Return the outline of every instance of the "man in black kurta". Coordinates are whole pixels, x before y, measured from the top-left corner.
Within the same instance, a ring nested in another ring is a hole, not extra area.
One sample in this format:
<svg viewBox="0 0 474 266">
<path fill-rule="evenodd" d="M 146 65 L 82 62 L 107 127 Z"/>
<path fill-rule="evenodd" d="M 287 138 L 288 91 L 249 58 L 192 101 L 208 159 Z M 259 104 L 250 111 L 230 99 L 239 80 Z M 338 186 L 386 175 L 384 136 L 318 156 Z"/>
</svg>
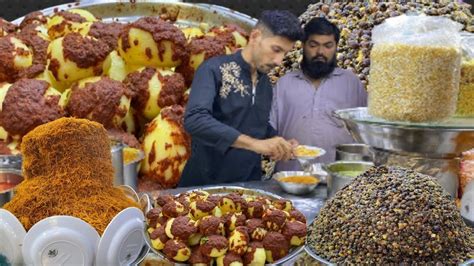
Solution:
<svg viewBox="0 0 474 266">
<path fill-rule="evenodd" d="M 294 42 L 301 37 L 301 30 L 298 19 L 288 11 L 264 11 L 259 21 L 251 33 L 248 45 L 242 50 L 231 55 L 215 57 L 204 62 L 197 70 L 193 82 L 184 120 L 185 128 L 192 138 L 191 156 L 184 169 L 179 186 L 192 186 L 256 180 L 261 179 L 261 155 L 267 155 L 276 160 L 288 160 L 292 155 L 293 143 L 275 136 L 275 130 L 269 125 L 269 116 L 272 99 L 272 86 L 267 73 L 273 68 L 281 63 L 285 54 L 293 47 Z"/>
</svg>

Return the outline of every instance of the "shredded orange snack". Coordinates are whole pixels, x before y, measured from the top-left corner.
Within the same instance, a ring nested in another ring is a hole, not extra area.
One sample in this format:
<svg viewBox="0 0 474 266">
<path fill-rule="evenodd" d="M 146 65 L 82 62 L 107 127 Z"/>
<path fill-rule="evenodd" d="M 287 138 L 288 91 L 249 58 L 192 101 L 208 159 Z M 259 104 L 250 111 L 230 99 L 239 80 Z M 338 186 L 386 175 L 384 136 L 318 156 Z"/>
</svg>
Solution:
<svg viewBox="0 0 474 266">
<path fill-rule="evenodd" d="M 284 182 L 292 183 L 309 184 L 314 184 L 319 182 L 320 181 L 316 178 L 312 176 L 290 176 L 286 177 L 282 177 L 278 179 L 279 181 Z"/>
<path fill-rule="evenodd" d="M 138 207 L 137 203 L 127 197 L 122 190 L 113 187 L 113 180 L 114 172 L 111 159 L 110 144 L 106 131 L 101 124 L 84 119 L 62 118 L 52 122 L 39 126 L 23 137 L 21 148 L 23 159 L 23 173 L 25 180 L 18 186 L 14 198 L 3 207 L 16 215 L 27 231 L 40 220 L 55 215 L 70 215 L 81 219 L 90 224 L 101 234 L 116 214 L 128 207 Z"/>
<path fill-rule="evenodd" d="M 296 156 L 309 157 L 314 157 L 318 155 L 319 154 L 317 150 L 315 150 L 309 149 L 303 146 L 298 146 L 295 150 L 295 154 Z"/>
</svg>

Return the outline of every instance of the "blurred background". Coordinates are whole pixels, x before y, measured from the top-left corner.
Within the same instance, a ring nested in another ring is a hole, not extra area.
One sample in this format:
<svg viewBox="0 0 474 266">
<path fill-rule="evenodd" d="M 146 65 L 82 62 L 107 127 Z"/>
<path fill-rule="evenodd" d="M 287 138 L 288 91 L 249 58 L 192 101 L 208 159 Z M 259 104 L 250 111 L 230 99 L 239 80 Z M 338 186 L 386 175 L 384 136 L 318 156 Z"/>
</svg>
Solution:
<svg viewBox="0 0 474 266">
<path fill-rule="evenodd" d="M 258 17 L 261 11 L 267 9 L 287 9 L 291 11 L 296 15 L 299 15 L 304 12 L 309 4 L 318 2 L 320 1 L 296 0 L 219 0 L 201 0 L 193 1 L 185 0 L 181 2 L 200 3 L 206 3 L 220 5 L 250 15 L 254 17 Z M 23 16 L 30 12 L 52 6 L 67 3 L 73 2 L 73 0 L 0 0 L 0 17 L 10 20 Z M 474 0 L 467 0 L 466 2 L 472 5 L 474 4 Z M 472 8 L 470 12 L 474 12 Z"/>
</svg>

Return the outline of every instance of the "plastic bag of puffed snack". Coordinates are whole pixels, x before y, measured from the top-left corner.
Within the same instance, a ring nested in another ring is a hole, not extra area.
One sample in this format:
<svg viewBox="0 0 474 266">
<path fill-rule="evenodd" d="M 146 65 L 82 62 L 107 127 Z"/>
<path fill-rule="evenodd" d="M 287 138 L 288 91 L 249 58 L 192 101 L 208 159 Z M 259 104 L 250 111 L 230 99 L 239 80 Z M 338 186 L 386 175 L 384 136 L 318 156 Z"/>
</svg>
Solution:
<svg viewBox="0 0 474 266">
<path fill-rule="evenodd" d="M 373 48 L 371 52 L 371 65 L 368 90 L 369 94 L 368 108 L 370 114 L 390 121 L 419 122 L 427 122 L 438 121 L 450 117 L 455 113 L 459 87 L 461 55 L 461 37 L 460 32 L 462 25 L 447 18 L 421 15 L 411 16 L 402 15 L 397 17 L 390 18 L 373 29 L 372 34 Z"/>
</svg>

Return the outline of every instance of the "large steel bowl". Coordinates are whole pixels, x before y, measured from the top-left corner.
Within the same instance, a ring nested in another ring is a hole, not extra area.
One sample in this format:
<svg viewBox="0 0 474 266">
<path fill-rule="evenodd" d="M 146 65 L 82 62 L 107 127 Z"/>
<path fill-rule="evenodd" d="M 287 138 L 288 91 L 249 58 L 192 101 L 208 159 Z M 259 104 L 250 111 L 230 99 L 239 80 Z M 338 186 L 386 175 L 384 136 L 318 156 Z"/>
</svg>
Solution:
<svg viewBox="0 0 474 266">
<path fill-rule="evenodd" d="M 389 151 L 404 153 L 414 153 L 428 157 L 435 158 L 452 158 L 467 150 L 474 148 L 474 118 L 466 118 L 454 117 L 444 121 L 436 123 L 422 123 L 392 122 L 373 117 L 368 112 L 367 108 L 354 108 L 335 111 L 334 116 L 344 121 L 346 127 L 356 141 L 368 144 L 373 147 Z"/>
</svg>

